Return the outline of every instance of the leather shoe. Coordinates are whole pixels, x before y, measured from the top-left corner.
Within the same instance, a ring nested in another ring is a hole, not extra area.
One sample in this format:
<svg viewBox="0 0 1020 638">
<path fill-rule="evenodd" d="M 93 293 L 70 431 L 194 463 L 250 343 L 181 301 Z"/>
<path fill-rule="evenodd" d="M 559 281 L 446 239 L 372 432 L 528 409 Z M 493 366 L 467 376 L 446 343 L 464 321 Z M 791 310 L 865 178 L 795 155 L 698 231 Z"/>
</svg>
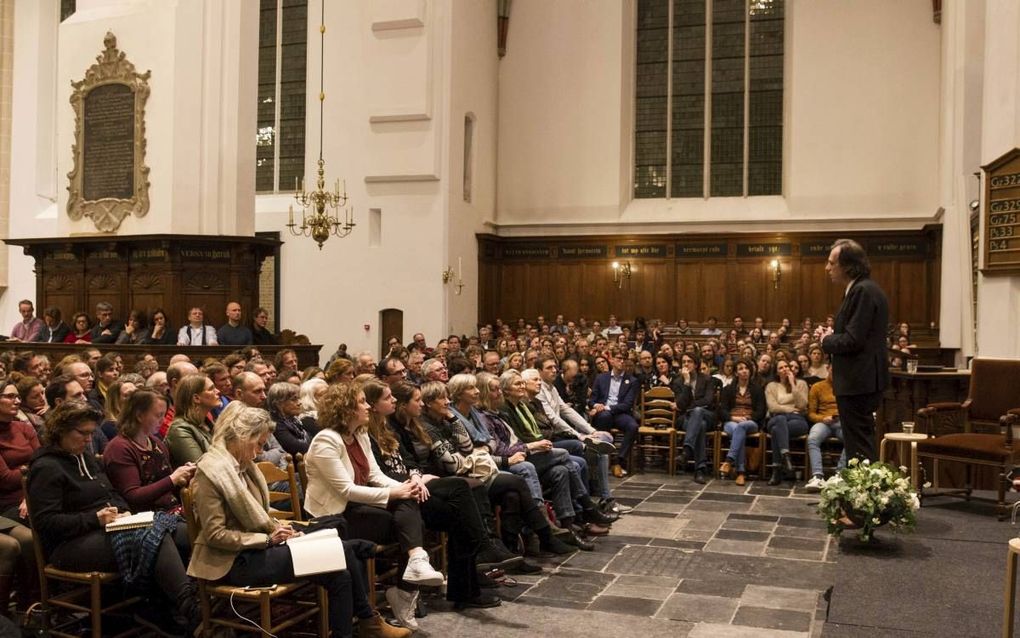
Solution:
<svg viewBox="0 0 1020 638">
<path fill-rule="evenodd" d="M 576 548 L 583 551 L 593 551 L 595 546 L 592 542 L 583 539 L 576 534 L 572 532 L 567 536 L 563 537 L 563 542 Z"/>
<path fill-rule="evenodd" d="M 619 478 L 623 478 L 628 475 L 627 471 L 623 469 L 620 464 L 616 464 L 612 466 L 611 471 L 614 477 Z"/>
<path fill-rule="evenodd" d="M 686 449 L 686 445 L 679 453 L 677 461 L 678 465 L 679 471 L 684 472 L 687 470 L 687 466 L 688 458 Z"/>
<path fill-rule="evenodd" d="M 694 483 L 700 484 L 702 485 L 706 484 L 706 475 L 705 471 L 699 468 L 695 470 L 693 479 Z"/>
<path fill-rule="evenodd" d="M 463 601 L 454 601 L 454 609 L 459 610 L 470 608 L 490 608 L 500 606 L 502 601 L 498 596 L 487 594 L 481 594 L 471 599 Z"/>
<path fill-rule="evenodd" d="M 734 483 L 738 486 L 744 486 L 746 483 L 746 478 L 745 473 L 741 472 L 737 474 Z"/>
<path fill-rule="evenodd" d="M 589 536 L 604 536 L 609 534 L 610 530 L 609 526 L 604 526 L 592 523 L 586 523 L 580 527 L 574 532 L 581 531 L 578 535 Z"/>
<path fill-rule="evenodd" d="M 774 468 L 772 473 L 768 481 L 768 486 L 776 486 L 780 485 L 782 481 L 780 468 Z"/>
<path fill-rule="evenodd" d="M 789 453 L 783 453 L 782 456 L 782 461 L 783 467 L 787 474 L 791 476 L 794 474 L 794 468 Z"/>
<path fill-rule="evenodd" d="M 585 521 L 603 526 L 607 526 L 613 523 L 618 517 L 601 512 L 596 507 L 588 510 L 584 510 L 583 516 Z"/>
<path fill-rule="evenodd" d="M 732 465 L 729 461 L 724 461 L 719 468 L 719 474 L 721 478 L 730 478 L 733 470 Z"/>
</svg>

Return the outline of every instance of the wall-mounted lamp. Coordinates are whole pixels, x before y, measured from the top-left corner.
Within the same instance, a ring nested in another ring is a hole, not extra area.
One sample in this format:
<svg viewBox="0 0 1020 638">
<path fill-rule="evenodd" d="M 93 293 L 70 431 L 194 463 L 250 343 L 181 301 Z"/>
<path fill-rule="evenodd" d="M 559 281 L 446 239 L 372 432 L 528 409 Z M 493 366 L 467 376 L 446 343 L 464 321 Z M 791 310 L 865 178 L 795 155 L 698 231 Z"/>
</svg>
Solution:
<svg viewBox="0 0 1020 638">
<path fill-rule="evenodd" d="M 617 284 L 618 288 L 622 288 L 624 278 L 625 279 L 631 279 L 632 271 L 629 261 L 624 263 L 614 262 L 612 263 L 613 275 L 613 282 Z"/>
<path fill-rule="evenodd" d="M 459 272 L 455 271 L 450 265 L 442 271 L 442 281 L 444 285 L 449 283 L 456 278 L 456 283 L 454 284 L 456 288 L 455 293 L 457 295 L 461 295 L 463 287 L 464 287 L 462 274 L 463 274 L 461 258 L 458 258 Z"/>
<path fill-rule="evenodd" d="M 776 288 L 778 290 L 781 276 L 781 270 L 780 263 L 778 259 L 774 259 L 770 261 L 770 266 L 772 270 L 772 278 L 775 290 Z"/>
</svg>

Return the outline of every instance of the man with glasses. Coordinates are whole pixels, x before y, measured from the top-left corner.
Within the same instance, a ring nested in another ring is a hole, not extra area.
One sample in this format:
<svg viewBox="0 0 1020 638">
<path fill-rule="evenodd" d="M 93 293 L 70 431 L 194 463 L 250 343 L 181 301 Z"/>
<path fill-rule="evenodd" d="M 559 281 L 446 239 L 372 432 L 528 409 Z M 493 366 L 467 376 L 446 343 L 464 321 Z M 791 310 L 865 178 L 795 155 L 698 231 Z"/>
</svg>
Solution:
<svg viewBox="0 0 1020 638">
<path fill-rule="evenodd" d="M 405 380 L 408 373 L 407 368 L 398 357 L 392 356 L 384 359 L 379 363 L 376 372 L 377 377 L 392 388 Z"/>
<path fill-rule="evenodd" d="M 634 376 L 625 372 L 626 361 L 622 350 L 615 347 L 609 351 L 611 370 L 596 377 L 588 403 L 592 424 L 596 429 L 607 432 L 614 428 L 623 431 L 623 438 L 618 457 L 619 462 L 611 468 L 615 477 L 620 478 L 627 475 L 625 467 L 630 449 L 637 434 L 638 424 L 632 414 L 634 404 L 640 384 Z"/>
</svg>

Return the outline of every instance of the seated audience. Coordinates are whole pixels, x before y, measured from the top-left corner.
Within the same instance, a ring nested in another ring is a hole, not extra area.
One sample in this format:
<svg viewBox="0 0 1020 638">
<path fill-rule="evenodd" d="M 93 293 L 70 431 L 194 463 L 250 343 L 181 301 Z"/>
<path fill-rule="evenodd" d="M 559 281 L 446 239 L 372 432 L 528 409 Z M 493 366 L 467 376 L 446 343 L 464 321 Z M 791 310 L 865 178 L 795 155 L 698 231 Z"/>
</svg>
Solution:
<svg viewBox="0 0 1020 638">
<path fill-rule="evenodd" d="M 218 391 L 212 381 L 205 374 L 195 373 L 182 378 L 176 388 L 174 397 L 175 417 L 170 426 L 165 439 L 174 468 L 190 463 L 195 463 L 208 449 L 212 440 L 213 424 L 208 413 L 220 404 Z"/>
<path fill-rule="evenodd" d="M 232 345 L 240 346 L 253 344 L 254 342 L 252 331 L 241 323 L 242 311 L 241 305 L 235 301 L 230 301 L 226 307 L 226 312 L 227 322 L 217 330 L 217 340 L 220 345 Z"/>
<path fill-rule="evenodd" d="M 269 313 L 265 308 L 259 307 L 255 312 L 252 333 L 252 342 L 256 345 L 278 345 L 280 340 L 267 328 L 269 319 Z"/>
<path fill-rule="evenodd" d="M 168 511 L 176 513 L 180 511 L 180 502 L 177 495 L 179 489 L 188 485 L 195 472 L 195 463 L 185 463 L 174 470 L 167 445 L 156 436 L 168 403 L 166 398 L 151 390 L 142 388 L 133 393 L 127 400 L 117 422 L 118 433 L 110 440 L 105 449 L 103 459 L 106 472 L 114 489 L 120 493 L 132 511 Z"/>
<path fill-rule="evenodd" d="M 611 429 L 620 429 L 623 433 L 623 441 L 620 447 L 617 465 L 613 467 L 613 475 L 619 478 L 627 474 L 625 467 L 629 453 L 639 426 L 631 413 L 639 391 L 639 384 L 634 376 L 624 373 L 625 357 L 621 350 L 615 348 L 610 351 L 610 361 L 612 365 L 612 372 L 605 372 L 596 377 L 588 403 L 592 424 L 596 429 L 607 432 Z M 596 358 L 596 366 L 600 358 Z"/>
<path fill-rule="evenodd" d="M 411 453 L 403 446 L 389 423 L 389 417 L 395 413 L 396 401 L 389 386 L 382 382 L 374 380 L 366 383 L 363 387 L 369 407 L 368 431 L 374 456 L 379 467 L 389 478 L 402 483 L 409 481 L 417 487 L 422 519 L 428 528 L 449 533 L 449 565 L 447 597 L 459 609 L 470 607 L 490 607 L 500 605 L 499 597 L 480 594 L 475 562 L 488 568 L 509 566 L 520 563 L 522 559 L 491 540 L 468 481 L 460 477 L 439 477 L 421 473 Z M 416 630 L 418 626 L 414 616 L 418 589 L 398 586 L 387 589 L 386 598 L 401 625 Z M 488 499 L 483 497 L 484 507 L 489 507 Z"/>
<path fill-rule="evenodd" d="M 118 378 L 107 390 L 104 413 L 105 418 L 100 428 L 107 440 L 112 440 L 118 433 L 118 423 L 122 410 L 128 399 L 137 389 L 136 384 Z M 105 446 L 97 450 L 97 453 L 104 454 Z"/>
<path fill-rule="evenodd" d="M 676 377 L 673 387 L 680 420 L 679 428 L 685 432 L 682 450 L 679 455 L 679 467 L 685 471 L 688 460 L 694 463 L 694 483 L 705 484 L 709 468 L 706 452 L 706 437 L 708 431 L 715 428 L 716 422 L 715 397 L 715 385 L 711 377 L 699 370 L 700 362 L 697 354 L 684 354 L 681 358 L 681 373 Z"/>
<path fill-rule="evenodd" d="M 37 377 L 12 373 L 6 383 L 14 383 L 20 396 L 20 409 L 17 416 L 17 420 L 26 422 L 32 425 L 36 432 L 40 432 L 43 426 L 45 414 L 49 408 L 46 400 L 44 384 Z"/>
<path fill-rule="evenodd" d="M 0 475 L 0 562 L 0 600 L 5 604 L 0 612 L 6 614 L 11 592 L 16 580 L 20 608 L 25 610 L 30 602 L 30 591 L 37 587 L 32 532 L 28 526 L 25 498 L 22 487 L 22 468 L 27 466 L 40 444 L 35 428 L 29 423 L 17 419 L 22 396 L 13 382 L 8 381 L 0 385 Z"/>
<path fill-rule="evenodd" d="M 302 410 L 300 399 L 300 387 L 288 382 L 278 382 L 270 386 L 266 399 L 266 407 L 275 425 L 274 436 L 284 451 L 294 457 L 298 454 L 307 454 L 312 436 L 299 420 L 299 416 Z"/>
<path fill-rule="evenodd" d="M 85 312 L 78 312 L 73 316 L 71 328 L 65 338 L 63 343 L 77 344 L 90 343 L 92 338 L 90 318 Z"/>
<path fill-rule="evenodd" d="M 808 420 L 812 425 L 808 435 L 807 448 L 812 477 L 805 486 L 808 491 L 820 491 L 824 483 L 824 476 L 821 447 L 828 438 L 835 437 L 843 442 L 843 433 L 840 422 L 837 405 L 831 380 L 827 369 L 825 377 L 810 388 L 809 392 L 807 414 Z M 846 462 L 846 454 L 844 450 L 838 463 L 837 471 L 843 468 Z"/>
<path fill-rule="evenodd" d="M 22 319 L 12 327 L 9 341 L 18 341 L 29 342 L 36 341 L 39 333 L 45 324 L 43 320 L 34 316 L 34 305 L 29 299 L 24 299 L 19 302 L 18 309 Z"/>
<path fill-rule="evenodd" d="M 430 565 L 428 553 L 424 550 L 419 499 L 421 493 L 420 482 L 394 480 L 381 471 L 372 452 L 368 433 L 369 407 L 361 387 L 356 384 L 337 384 L 329 388 L 322 400 L 319 412 L 321 431 L 314 437 L 305 457 L 308 479 L 304 507 L 313 516 L 344 514 L 350 536 L 383 544 L 396 541 L 400 546 L 401 589 L 412 591 L 419 586 L 437 586 L 443 582 L 443 575 Z"/>
<path fill-rule="evenodd" d="M 268 490 L 261 473 L 252 461 L 268 437 L 273 425 L 265 412 L 234 401 L 223 413 L 209 453 L 200 460 L 193 481 L 193 500 L 196 517 L 203 522 L 201 532 L 195 541 L 188 571 L 191 576 L 238 586 L 266 586 L 295 581 L 288 539 L 302 533 L 289 524 L 270 516 L 268 512 Z M 362 638 L 405 638 L 411 634 L 408 630 L 390 626 L 369 606 L 366 592 L 371 584 L 365 580 L 361 558 L 373 555 L 361 543 L 344 541 L 347 570 L 303 577 L 327 589 L 330 638 L 346 638 L 352 634 L 352 617 L 358 617 L 358 635 Z"/>
<path fill-rule="evenodd" d="M 147 330 L 145 314 L 139 310 L 132 310 L 129 314 L 128 318 L 123 329 L 116 339 L 116 344 L 123 344 L 134 345 L 141 344 L 148 334 Z"/>
<path fill-rule="evenodd" d="M 809 432 L 809 426 L 805 418 L 808 401 L 808 388 L 804 381 L 795 377 L 787 362 L 779 361 L 776 368 L 777 380 L 770 382 L 765 389 L 766 401 L 770 415 L 767 427 L 771 439 L 773 470 L 768 485 L 780 485 L 784 473 L 792 480 L 794 470 L 789 454 L 790 438 L 805 435 Z"/>
<path fill-rule="evenodd" d="M 328 387 L 327 381 L 317 378 L 312 378 L 302 383 L 300 390 L 301 400 L 301 411 L 298 417 L 303 428 L 312 436 L 318 433 L 319 429 L 318 420 L 318 406 Z"/>
<path fill-rule="evenodd" d="M 63 343 L 70 332 L 70 327 L 62 321 L 62 315 L 60 309 L 56 307 L 49 307 L 44 310 L 43 317 L 44 324 L 40 329 L 35 339 L 36 342 L 51 343 Z"/>
<path fill-rule="evenodd" d="M 204 311 L 199 307 L 192 307 L 189 312 L 189 322 L 180 328 L 177 337 L 177 346 L 184 346 L 197 345 L 206 346 L 211 346 L 218 345 L 216 331 L 213 326 L 204 324 Z"/>
<path fill-rule="evenodd" d="M 124 328 L 124 323 L 113 318 L 113 306 L 106 301 L 97 303 L 96 308 L 96 316 L 97 320 L 91 330 L 91 343 L 96 343 L 107 344 L 116 343 L 117 339 Z"/>
<path fill-rule="evenodd" d="M 181 557 L 172 539 L 178 520 L 176 516 L 157 513 L 154 524 L 147 528 L 108 533 L 105 526 L 131 511 L 129 505 L 113 487 L 94 457 L 86 452 L 86 442 L 99 425 L 102 413 L 81 402 L 63 402 L 47 415 L 45 446 L 36 451 L 29 469 L 27 497 L 35 533 L 49 562 L 59 569 L 71 571 L 95 571 L 119 572 L 126 585 L 147 591 L 152 583 L 177 613 L 175 619 L 190 635 L 196 631 L 201 619 L 194 586 L 187 576 Z M 158 610 L 166 604 L 154 600 L 143 610 Z M 152 623 L 136 618 L 140 624 L 153 627 Z"/>
<path fill-rule="evenodd" d="M 755 364 L 749 359 L 741 359 L 737 361 L 734 381 L 720 392 L 719 414 L 724 430 L 731 438 L 726 457 L 719 469 L 720 477 L 729 478 L 736 471 L 735 484 L 742 486 L 746 483 L 746 437 L 758 431 L 765 418 L 766 406 L 764 391 L 761 386 L 753 380 Z"/>
<path fill-rule="evenodd" d="M 151 313 L 149 320 L 149 326 L 144 337 L 139 341 L 143 344 L 162 345 L 177 345 L 177 340 L 176 335 L 169 324 L 166 314 L 162 309 L 158 308 Z"/>
</svg>

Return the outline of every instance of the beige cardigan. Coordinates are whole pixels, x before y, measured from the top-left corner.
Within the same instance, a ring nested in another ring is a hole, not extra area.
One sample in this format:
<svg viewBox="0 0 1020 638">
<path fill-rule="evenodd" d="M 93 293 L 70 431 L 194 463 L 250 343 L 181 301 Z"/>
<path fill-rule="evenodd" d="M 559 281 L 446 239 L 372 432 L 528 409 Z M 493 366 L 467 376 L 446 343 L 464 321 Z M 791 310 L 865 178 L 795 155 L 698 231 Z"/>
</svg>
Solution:
<svg viewBox="0 0 1020 638">
<path fill-rule="evenodd" d="M 201 530 L 194 542 L 187 572 L 190 576 L 207 580 L 217 580 L 224 577 L 230 570 L 237 555 L 243 550 L 266 548 L 269 536 L 280 524 L 277 520 L 267 516 L 266 529 L 247 530 L 231 507 L 231 501 L 236 500 L 237 496 L 232 497 L 228 486 L 216 485 L 204 471 L 201 461 L 198 471 L 191 482 L 192 500 L 196 518 L 201 523 Z M 268 495 L 261 472 L 252 463 L 244 470 L 247 475 L 246 485 L 252 496 L 268 510 Z"/>
<path fill-rule="evenodd" d="M 362 431 L 356 435 L 356 441 L 361 447 L 369 463 L 370 471 L 368 479 L 369 486 L 360 486 L 354 483 L 354 469 L 339 431 L 324 429 L 315 435 L 304 458 L 308 477 L 305 496 L 305 509 L 314 517 L 343 513 L 349 502 L 385 507 L 389 499 L 389 488 L 401 484 L 383 473 L 376 462 L 367 432 Z"/>
</svg>

